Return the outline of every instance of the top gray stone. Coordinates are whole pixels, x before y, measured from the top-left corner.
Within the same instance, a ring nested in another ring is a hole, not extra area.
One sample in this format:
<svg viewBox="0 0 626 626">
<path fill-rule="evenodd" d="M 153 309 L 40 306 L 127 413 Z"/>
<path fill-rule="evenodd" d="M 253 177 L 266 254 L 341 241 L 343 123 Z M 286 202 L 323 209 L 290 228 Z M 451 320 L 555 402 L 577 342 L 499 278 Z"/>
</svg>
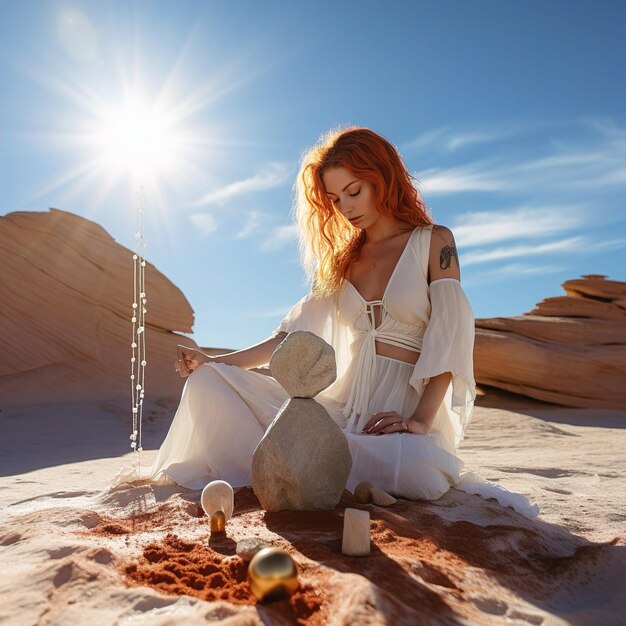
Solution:
<svg viewBox="0 0 626 626">
<path fill-rule="evenodd" d="M 308 331 L 294 331 L 287 336 L 275 350 L 271 358 L 269 365 L 272 376 L 281 384 L 290 397 L 311 398 L 315 396 L 336 380 L 336 368 L 335 351 L 325 340 Z"/>
</svg>

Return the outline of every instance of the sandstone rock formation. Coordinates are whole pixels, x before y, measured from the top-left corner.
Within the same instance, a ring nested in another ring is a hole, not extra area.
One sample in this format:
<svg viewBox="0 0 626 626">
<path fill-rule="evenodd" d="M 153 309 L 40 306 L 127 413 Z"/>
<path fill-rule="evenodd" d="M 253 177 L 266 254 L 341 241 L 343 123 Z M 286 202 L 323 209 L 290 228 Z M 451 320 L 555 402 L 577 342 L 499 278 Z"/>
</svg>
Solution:
<svg viewBox="0 0 626 626">
<path fill-rule="evenodd" d="M 99 225 L 68 212 L 51 208 L 50 212 L 16 212 L 0 217 L 0 258 L 2 265 L 0 276 L 0 340 L 2 347 L 0 366 L 0 397 L 4 403 L 33 402 L 56 400 L 100 400 L 128 395 L 130 404 L 131 309 L 133 293 L 132 252 L 119 244 Z M 195 342 L 175 332 L 192 333 L 193 311 L 181 291 L 152 265 L 146 261 L 147 325 L 146 401 L 156 397 L 178 398 L 184 382 L 173 369 L 177 343 L 195 346 Z"/>
<path fill-rule="evenodd" d="M 352 458 L 344 434 L 328 414 L 325 408 L 309 396 L 318 393 L 335 379 L 334 351 L 324 340 L 309 332 L 296 331 L 289 334 L 274 352 L 270 361 L 270 369 L 274 378 L 285 388 L 297 389 L 299 393 L 310 397 L 292 397 L 284 404 L 255 449 L 252 460 L 252 487 L 263 508 L 270 513 L 285 510 L 321 510 L 334 508 L 341 498 L 352 466 Z M 332 359 L 332 375 L 329 375 L 329 354 Z"/>
<path fill-rule="evenodd" d="M 477 319 L 474 357 L 476 382 L 553 403 L 573 407 L 615 409 L 626 409 L 626 283 L 607 280 L 602 275 L 586 275 L 579 279 L 565 281 L 562 286 L 568 295 L 544 299 L 530 313 L 511 318 Z"/>
</svg>

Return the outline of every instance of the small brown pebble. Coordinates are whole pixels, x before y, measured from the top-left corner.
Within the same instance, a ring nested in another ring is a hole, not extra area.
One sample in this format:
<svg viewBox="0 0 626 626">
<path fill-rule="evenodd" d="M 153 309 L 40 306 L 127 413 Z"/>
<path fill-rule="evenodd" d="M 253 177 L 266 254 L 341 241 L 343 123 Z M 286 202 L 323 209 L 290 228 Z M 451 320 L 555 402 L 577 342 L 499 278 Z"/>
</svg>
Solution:
<svg viewBox="0 0 626 626">
<path fill-rule="evenodd" d="M 264 548 L 269 547 L 266 543 L 256 538 L 246 538 L 237 542 L 236 550 L 236 554 L 245 561 L 249 562 L 257 552 Z"/>
<path fill-rule="evenodd" d="M 392 496 L 386 492 L 378 488 L 372 487 L 371 491 L 371 495 L 372 501 L 375 505 L 384 507 L 389 506 L 396 503 L 397 499 Z"/>
<path fill-rule="evenodd" d="M 361 482 L 355 487 L 354 492 L 355 499 L 360 503 L 365 504 L 372 502 L 372 496 L 371 492 L 372 486 L 369 482 Z"/>
</svg>

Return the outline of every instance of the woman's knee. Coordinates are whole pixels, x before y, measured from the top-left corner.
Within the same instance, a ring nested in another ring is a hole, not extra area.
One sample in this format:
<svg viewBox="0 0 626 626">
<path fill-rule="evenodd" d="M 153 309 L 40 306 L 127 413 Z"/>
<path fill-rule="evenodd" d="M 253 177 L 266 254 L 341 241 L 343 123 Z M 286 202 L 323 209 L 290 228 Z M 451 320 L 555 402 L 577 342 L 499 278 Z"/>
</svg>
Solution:
<svg viewBox="0 0 626 626">
<path fill-rule="evenodd" d="M 204 363 L 198 367 L 188 376 L 186 386 L 196 386 L 200 384 L 205 385 L 212 381 L 220 381 L 223 379 L 212 363 Z"/>
<path fill-rule="evenodd" d="M 449 490 L 450 484 L 444 474 L 438 469 L 430 465 L 424 464 L 420 464 L 414 468 L 411 477 L 403 477 L 397 491 L 406 493 L 408 498 L 423 500 L 436 500 L 443 496 Z"/>
</svg>

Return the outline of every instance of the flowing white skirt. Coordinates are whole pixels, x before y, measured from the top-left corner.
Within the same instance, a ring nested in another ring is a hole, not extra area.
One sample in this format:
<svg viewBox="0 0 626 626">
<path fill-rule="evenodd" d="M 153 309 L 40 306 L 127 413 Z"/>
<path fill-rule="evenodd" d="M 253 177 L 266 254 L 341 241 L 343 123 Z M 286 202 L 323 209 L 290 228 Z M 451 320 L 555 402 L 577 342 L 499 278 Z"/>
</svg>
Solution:
<svg viewBox="0 0 626 626">
<path fill-rule="evenodd" d="M 269 376 L 237 367 L 218 363 L 201 365 L 188 378 L 183 389 L 180 403 L 167 435 L 151 468 L 144 468 L 141 477 L 160 482 L 173 482 L 192 489 L 202 489 L 210 480 L 223 479 L 234 487 L 249 486 L 251 482 L 251 463 L 254 450 L 288 396 L 280 384 Z M 459 476 L 464 462 L 441 446 L 441 435 L 435 432 L 424 435 L 396 433 L 377 436 L 359 433 L 370 416 L 360 416 L 355 433 L 347 428 L 340 403 L 322 393 L 314 398 L 326 408 L 332 419 L 342 428 L 354 462 L 346 487 L 351 491 L 360 481 L 366 481 L 394 495 L 414 500 L 435 500 L 447 492 L 451 485 L 486 498 L 491 497 L 527 516 L 537 515 L 538 507 L 529 504 L 525 497 L 511 492 L 472 473 Z M 372 414 L 384 411 L 396 411 L 403 416 L 411 416 L 419 400 L 418 392 L 408 383 L 415 367 L 407 363 L 377 355 L 376 378 L 372 387 L 369 406 Z M 132 477 L 119 475 L 115 482 L 121 482 Z"/>
<path fill-rule="evenodd" d="M 225 364 L 204 364 L 195 370 L 186 381 L 179 406 L 169 431 L 151 469 L 151 477 L 169 479 L 185 487 L 202 489 L 210 480 L 219 479 L 225 480 L 235 487 L 251 485 L 251 463 L 253 451 L 288 396 L 281 386 L 271 377 Z M 351 491 L 358 482 L 367 481 L 392 494 L 412 499 L 438 499 L 458 478 L 463 464 L 457 457 L 437 446 L 437 435 L 415 435 L 407 433 L 397 433 L 378 436 L 344 431 L 354 461 L 347 486 Z M 372 414 L 383 411 L 396 411 L 401 415 L 411 415 L 420 399 L 409 381 L 414 366 L 397 360 L 378 356 L 375 381 L 370 402 Z M 316 397 L 340 427 L 345 427 L 340 405 L 321 394 Z M 359 425 L 360 430 L 370 416 L 362 416 Z"/>
</svg>

